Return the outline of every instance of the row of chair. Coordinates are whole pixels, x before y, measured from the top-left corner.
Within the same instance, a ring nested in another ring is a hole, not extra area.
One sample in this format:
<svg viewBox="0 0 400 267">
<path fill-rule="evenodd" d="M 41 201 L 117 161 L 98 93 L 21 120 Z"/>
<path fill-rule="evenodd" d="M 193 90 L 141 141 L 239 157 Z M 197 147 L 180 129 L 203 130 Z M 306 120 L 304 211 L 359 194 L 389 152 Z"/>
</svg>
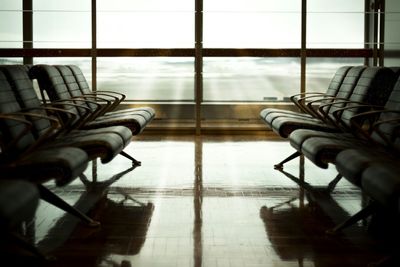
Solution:
<svg viewBox="0 0 400 267">
<path fill-rule="evenodd" d="M 135 167 L 141 163 L 122 150 L 131 142 L 132 136 L 141 133 L 146 126 L 153 119 L 155 114 L 153 109 L 148 107 L 116 111 L 126 96 L 111 91 L 103 92 L 91 92 L 80 69 L 76 66 L 61 66 L 39 65 L 30 66 L 20 65 L 2 65 L 0 70 L 0 165 L 1 181 L 5 180 L 9 188 L 16 181 L 24 181 L 33 184 L 42 199 L 78 217 L 91 226 L 98 226 L 98 223 L 70 205 L 44 186 L 43 183 L 54 179 L 56 186 L 64 186 L 82 174 L 87 167 L 89 161 L 98 158 L 104 163 L 110 162 L 114 157 L 120 154 L 130 159 Z M 50 101 L 42 100 L 36 95 L 32 81 L 36 78 L 42 92 L 46 91 Z M 14 190 L 15 194 L 12 200 L 21 204 L 13 206 L 21 210 L 26 192 Z M 13 221 L 15 212 L 9 210 L 1 218 L 2 222 Z M 1 198 L 0 208 L 9 206 L 10 200 Z M 37 254 L 35 247 L 30 247 L 31 252 Z"/>
<path fill-rule="evenodd" d="M 296 149 L 295 153 L 276 165 L 275 168 L 282 170 L 284 163 L 300 155 L 304 155 L 308 159 L 321 168 L 327 168 L 329 164 L 335 164 L 338 174 L 327 187 L 328 191 L 332 191 L 339 180 L 343 177 L 359 187 L 371 198 L 371 204 L 366 207 L 342 224 L 335 227 L 332 231 L 338 231 L 375 211 L 377 207 L 388 207 L 398 209 L 400 194 L 399 160 L 400 146 L 400 80 L 397 68 L 354 66 L 356 67 L 343 67 L 337 70 L 326 93 L 303 94 L 291 97 L 293 101 L 300 109 L 302 113 L 297 113 L 274 109 L 264 109 L 260 114 L 262 118 L 272 129 L 283 137 L 288 138 L 292 147 Z"/>
</svg>

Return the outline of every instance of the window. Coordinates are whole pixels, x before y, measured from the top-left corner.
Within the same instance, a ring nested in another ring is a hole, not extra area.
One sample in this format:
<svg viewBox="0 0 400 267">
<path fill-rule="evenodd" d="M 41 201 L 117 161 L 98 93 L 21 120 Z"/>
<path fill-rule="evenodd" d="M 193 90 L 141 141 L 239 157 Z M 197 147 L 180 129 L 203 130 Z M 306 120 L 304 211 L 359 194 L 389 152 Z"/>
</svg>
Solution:
<svg viewBox="0 0 400 267">
<path fill-rule="evenodd" d="M 364 48 L 364 0 L 356 0 L 352 1 L 342 0 L 337 0 L 333 1 L 329 0 L 307 0 L 307 48 Z"/>
<path fill-rule="evenodd" d="M 203 83 L 204 90 L 202 98 L 206 101 L 281 101 L 286 100 L 285 97 L 292 94 L 298 93 L 300 86 L 300 58 L 249 58 L 243 57 L 237 58 L 232 57 L 228 58 L 204 58 Z"/>
<path fill-rule="evenodd" d="M 97 71 L 98 75 L 97 84 L 99 90 L 114 90 L 127 95 L 127 99 L 132 100 L 169 100 L 173 101 L 194 100 L 194 58 L 154 57 L 140 57 L 128 58 L 120 57 L 118 58 L 98 58 Z"/>
<path fill-rule="evenodd" d="M 23 48 L 22 17 L 22 1 L 8 0 L 2 0 L 0 3 L 0 48 Z"/>
<path fill-rule="evenodd" d="M 70 0 L 66 1 L 60 0 L 35 0 L 33 3 L 33 39 L 35 48 L 91 48 L 91 0 Z"/>
<path fill-rule="evenodd" d="M 299 48 L 301 37 L 301 1 L 285 0 L 276 1 L 254 0 L 239 0 L 235 1 L 225 0 L 206 0 L 204 3 L 204 38 L 203 36 L 204 47 L 211 48 Z"/>
<path fill-rule="evenodd" d="M 122 0 L 99 0 L 97 8 L 98 10 L 97 20 L 98 38 L 98 48 L 187 48 L 194 47 L 194 1 L 180 0 L 173 0 L 169 1 L 159 0 L 134 1 Z"/>
</svg>

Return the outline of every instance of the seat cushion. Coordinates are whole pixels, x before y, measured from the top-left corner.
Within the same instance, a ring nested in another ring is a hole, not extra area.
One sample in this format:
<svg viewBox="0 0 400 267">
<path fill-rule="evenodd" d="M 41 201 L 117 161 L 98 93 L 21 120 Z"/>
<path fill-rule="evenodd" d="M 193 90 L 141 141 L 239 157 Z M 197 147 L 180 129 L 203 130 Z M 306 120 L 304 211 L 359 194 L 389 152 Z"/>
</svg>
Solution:
<svg viewBox="0 0 400 267">
<path fill-rule="evenodd" d="M 292 132 L 289 136 L 289 140 L 292 147 L 301 152 L 302 148 L 303 142 L 312 137 L 320 137 L 331 138 L 335 139 L 354 138 L 353 134 L 347 133 L 327 132 L 314 130 L 306 129 L 297 129 Z"/>
<path fill-rule="evenodd" d="M 63 147 L 67 146 L 70 147 L 75 147 L 80 148 L 86 152 L 90 160 L 100 157 L 102 163 L 106 163 L 110 161 L 117 155 L 122 151 L 125 146 L 124 141 L 119 134 L 112 132 L 103 132 L 99 131 L 95 132 L 91 132 L 90 130 L 83 130 L 78 136 L 76 133 L 63 135 L 45 145 L 44 148 Z"/>
<path fill-rule="evenodd" d="M 294 130 L 299 129 L 310 129 L 329 132 L 337 132 L 337 128 L 326 124 L 317 119 L 309 118 L 297 118 L 281 116 L 277 118 L 272 122 L 272 130 L 277 133 L 282 137 L 287 138 Z"/>
<path fill-rule="evenodd" d="M 375 163 L 369 167 L 364 171 L 362 175 L 361 184 L 363 191 L 375 200 L 381 204 L 389 208 L 399 211 L 400 189 L 400 168 L 398 164 L 386 162 L 381 162 L 379 163 Z"/>
<path fill-rule="evenodd" d="M 340 133 L 336 138 L 328 137 L 311 137 L 306 140 L 302 143 L 302 147 L 301 151 L 303 154 L 305 156 L 315 164 L 322 168 L 327 168 L 329 163 L 335 163 L 336 155 L 341 151 L 348 148 L 365 145 L 362 141 L 354 138 L 340 138 Z"/>
<path fill-rule="evenodd" d="M 88 156 L 85 152 L 78 148 L 72 147 L 65 147 L 51 148 L 47 146 L 26 155 L 11 163 L 4 164 L 0 166 L 0 170 L 3 176 L 23 179 L 37 183 L 42 183 L 54 179 L 57 185 L 61 186 L 69 183 L 79 175 L 86 169 L 88 162 Z"/>
<path fill-rule="evenodd" d="M 357 186 L 361 186 L 361 177 L 364 170 L 374 163 L 386 162 L 388 159 L 388 154 L 381 148 L 374 146 L 370 148 L 366 147 L 354 148 L 344 150 L 337 154 L 335 161 L 336 168 L 340 174 L 341 174 L 349 181 Z"/>
</svg>

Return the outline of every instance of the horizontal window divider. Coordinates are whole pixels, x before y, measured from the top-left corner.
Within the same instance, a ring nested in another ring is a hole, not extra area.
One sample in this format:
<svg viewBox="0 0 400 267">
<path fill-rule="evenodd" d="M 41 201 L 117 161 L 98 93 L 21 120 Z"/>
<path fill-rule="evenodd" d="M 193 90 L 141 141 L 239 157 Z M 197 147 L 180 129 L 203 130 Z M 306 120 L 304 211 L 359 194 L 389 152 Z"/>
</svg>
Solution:
<svg viewBox="0 0 400 267">
<path fill-rule="evenodd" d="M 372 57 L 373 55 L 373 49 L 365 49 L 362 48 L 358 49 L 306 49 L 306 56 L 309 57 Z"/>
<path fill-rule="evenodd" d="M 161 49 L 156 48 L 152 49 L 122 49 L 118 48 L 108 49 L 104 48 L 94 49 L 78 49 L 62 48 L 58 49 L 46 48 L 34 48 L 30 49 L 18 48 L 0 48 L 0 57 L 91 57 L 93 51 L 99 57 L 195 57 L 195 48 L 175 49 Z M 203 57 L 300 57 L 301 49 L 250 49 L 220 48 L 204 48 L 202 51 Z M 316 49 L 306 49 L 306 57 L 373 57 L 373 49 Z"/>
<path fill-rule="evenodd" d="M 203 48 L 203 56 L 206 57 L 300 57 L 300 49 L 260 49 L 242 48 L 244 49 L 238 48 L 239 49 L 231 48 Z"/>
</svg>

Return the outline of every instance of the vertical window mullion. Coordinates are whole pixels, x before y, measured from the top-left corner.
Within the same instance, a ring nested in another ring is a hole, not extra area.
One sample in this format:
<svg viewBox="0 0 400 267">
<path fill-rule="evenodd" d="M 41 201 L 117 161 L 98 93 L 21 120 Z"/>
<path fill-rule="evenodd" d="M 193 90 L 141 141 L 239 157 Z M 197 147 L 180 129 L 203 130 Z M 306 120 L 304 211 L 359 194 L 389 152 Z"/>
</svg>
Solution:
<svg viewBox="0 0 400 267">
<path fill-rule="evenodd" d="M 91 11 L 91 23 L 92 21 L 91 29 L 92 33 L 91 50 L 91 59 L 92 82 L 92 90 L 95 91 L 97 90 L 97 0 L 92 0 Z"/>
<path fill-rule="evenodd" d="M 196 135 L 201 135 L 201 117 L 202 119 L 201 110 L 201 106 L 203 99 L 203 77 L 202 73 L 203 65 L 203 9 L 203 0 L 195 0 L 195 88 L 195 115 L 196 131 Z"/>
<path fill-rule="evenodd" d="M 23 0 L 23 48 L 26 49 L 32 49 L 33 47 L 33 13 L 32 11 L 33 7 L 32 0 Z M 23 61 L 24 64 L 33 64 L 33 57 L 28 57 L 24 56 Z"/>
<path fill-rule="evenodd" d="M 300 93 L 305 93 L 306 89 L 306 42 L 307 16 L 307 0 L 302 0 L 301 15 L 301 71 L 300 78 L 301 76 L 300 87 Z"/>
</svg>

